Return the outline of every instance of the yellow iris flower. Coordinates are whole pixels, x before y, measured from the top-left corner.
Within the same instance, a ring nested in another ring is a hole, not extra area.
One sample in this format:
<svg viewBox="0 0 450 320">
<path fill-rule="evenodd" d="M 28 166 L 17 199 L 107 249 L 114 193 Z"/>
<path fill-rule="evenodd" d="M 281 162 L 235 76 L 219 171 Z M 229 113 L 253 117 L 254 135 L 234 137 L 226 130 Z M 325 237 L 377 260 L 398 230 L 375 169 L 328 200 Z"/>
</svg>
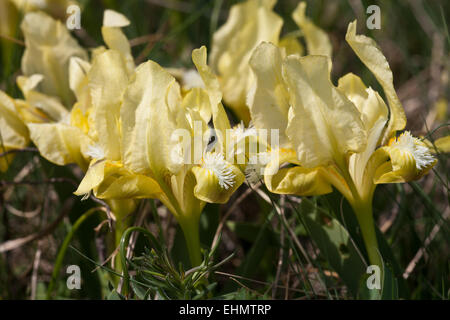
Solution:
<svg viewBox="0 0 450 320">
<path fill-rule="evenodd" d="M 430 170 L 436 162 L 426 144 L 406 131 L 396 138 L 396 132 L 405 129 L 406 117 L 393 85 L 393 76 L 386 59 L 374 41 L 362 35 L 356 35 L 356 21 L 349 24 L 346 40 L 360 59 L 373 74 L 383 88 L 388 104 L 371 88 L 367 88 L 359 77 L 351 73 L 340 78 L 336 88 L 330 80 L 330 57 L 319 55 L 300 57 L 296 55 L 286 56 L 285 51 L 270 43 L 262 43 L 253 53 L 250 63 L 256 80 L 248 96 L 249 107 L 255 127 L 280 129 L 279 159 L 267 164 L 266 171 L 281 167 L 277 174 L 264 174 L 265 183 L 270 191 L 281 194 L 318 195 L 331 192 L 334 186 L 349 201 L 358 219 L 371 263 L 381 266 L 381 258 L 378 252 L 372 213 L 372 198 L 377 184 L 406 182 L 419 178 Z M 291 163 L 290 167 L 282 166 Z"/>
<path fill-rule="evenodd" d="M 217 79 L 206 65 L 206 47 L 193 51 L 193 60 L 205 84 L 205 89 L 193 88 L 183 96 L 178 83 L 172 75 L 153 61 L 148 61 L 138 66 L 134 74 L 127 78 L 125 61 L 112 49 L 98 56 L 91 69 L 90 83 L 92 102 L 98 118 L 96 124 L 99 135 L 98 152 L 100 156 L 93 160 L 76 193 L 80 195 L 93 191 L 97 197 L 106 199 L 112 196 L 128 198 L 159 198 L 175 216 L 184 232 L 192 265 L 197 265 L 201 263 L 198 226 L 200 215 L 206 202 L 224 203 L 245 179 L 239 168 L 227 162 L 220 150 L 225 147 L 223 140 L 218 140 L 216 149 L 207 149 L 210 132 L 208 124 L 212 118 L 215 130 L 223 132 L 231 127 L 221 104 L 221 95 Z M 201 150 L 197 155 L 191 147 L 199 143 Z M 114 185 L 102 186 L 112 180 L 116 178 Z M 176 133 L 185 133 L 184 137 Z"/>
<path fill-rule="evenodd" d="M 253 51 L 262 41 L 270 42 L 284 48 L 288 54 L 304 54 L 303 46 L 297 41 L 296 36 L 288 35 L 280 39 L 280 34 L 283 23 L 283 19 L 272 10 L 277 0 L 249 0 L 232 6 L 227 22 L 214 33 L 211 54 L 209 62 L 214 72 L 218 75 L 223 93 L 224 101 L 245 124 L 249 124 L 250 116 L 246 101 L 246 95 L 253 81 L 253 77 L 250 71 L 249 61 Z M 331 45 L 326 33 L 312 23 L 305 15 L 306 3 L 301 2 L 293 12 L 292 17 L 303 33 L 309 54 L 318 54 L 331 56 Z"/>
<path fill-rule="evenodd" d="M 78 45 L 76 41 L 70 34 L 64 24 L 54 19 L 42 12 L 32 12 L 25 15 L 21 25 L 25 40 L 26 47 L 22 60 L 22 70 L 25 75 L 17 77 L 17 83 L 23 94 L 25 99 L 15 99 L 15 108 L 17 113 L 28 128 L 30 137 L 42 156 L 53 163 L 60 165 L 75 163 L 86 171 L 89 159 L 85 154 L 91 139 L 87 135 L 87 119 L 84 113 L 76 106 L 72 107 L 72 103 L 75 97 L 73 90 L 78 96 L 79 92 L 75 86 L 78 78 L 82 79 L 85 75 L 80 70 L 86 69 L 90 66 L 87 61 L 87 52 Z"/>
<path fill-rule="evenodd" d="M 117 125 L 122 97 L 130 76 L 134 73 L 134 64 L 128 42 L 120 29 L 129 23 L 125 17 L 118 13 L 106 10 L 102 30 L 108 49 L 102 47 L 94 50 L 92 54 L 92 65 L 87 60 L 87 54 L 81 49 L 62 24 L 40 12 L 27 14 L 22 25 L 27 46 L 22 62 L 22 69 L 39 73 L 28 76 L 20 76 L 17 82 L 24 95 L 24 100 L 15 100 L 16 111 L 27 125 L 30 138 L 44 158 L 58 165 L 77 164 L 83 171 L 87 171 L 90 164 L 100 162 L 95 168 L 102 175 L 101 180 L 93 187 L 98 198 L 104 198 L 111 208 L 116 219 L 116 234 L 119 239 L 127 223 L 123 221 L 136 207 L 136 199 L 155 196 L 159 191 L 158 185 L 150 178 L 133 174 L 122 166 L 120 156 L 120 145 L 116 142 L 122 138 Z M 59 101 L 66 99 L 66 107 Z M 72 105 L 72 97 L 76 98 L 76 103 Z M 107 156 L 110 161 L 103 161 Z M 65 94 L 70 91 L 70 95 Z"/>
<path fill-rule="evenodd" d="M 86 167 L 86 163 L 76 154 L 72 155 L 74 147 L 67 147 L 74 143 L 80 143 L 81 139 L 72 141 L 70 137 L 78 137 L 73 127 L 69 129 L 62 124 L 69 121 L 70 115 L 67 109 L 71 104 L 73 94 L 70 90 L 68 77 L 69 59 L 73 57 L 87 58 L 87 53 L 76 42 L 67 30 L 64 24 L 54 19 L 42 12 L 33 12 L 25 15 L 21 25 L 25 40 L 26 47 L 22 61 L 22 68 L 24 75 L 17 77 L 17 83 L 23 94 L 25 99 L 12 99 L 2 92 L 2 111 L 0 115 L 0 121 L 5 123 L 0 132 L 3 138 L 4 151 L 19 148 L 25 147 L 31 138 L 40 149 L 43 156 L 58 164 L 76 162 L 82 167 Z M 13 155 L 9 154 L 6 158 L 1 159 L 1 169 L 5 172 L 8 163 L 12 160 Z M 62 131 L 70 130 L 70 134 L 62 134 Z M 38 127 L 34 125 L 39 123 L 43 125 Z M 67 102 L 65 107 L 61 101 Z"/>
</svg>

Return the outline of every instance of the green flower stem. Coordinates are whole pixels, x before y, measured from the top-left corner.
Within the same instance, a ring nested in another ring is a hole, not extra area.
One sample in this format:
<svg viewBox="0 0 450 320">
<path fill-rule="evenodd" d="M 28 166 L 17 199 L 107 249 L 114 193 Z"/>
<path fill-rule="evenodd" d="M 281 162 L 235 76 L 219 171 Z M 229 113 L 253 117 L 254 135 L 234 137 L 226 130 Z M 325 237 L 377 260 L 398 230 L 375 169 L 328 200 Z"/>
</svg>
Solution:
<svg viewBox="0 0 450 320">
<path fill-rule="evenodd" d="M 193 214 L 195 215 L 190 215 L 186 217 L 179 217 L 178 221 L 184 234 L 191 264 L 192 268 L 193 267 L 199 266 L 202 262 L 200 246 L 199 221 L 200 214 Z"/>
<path fill-rule="evenodd" d="M 136 201 L 128 199 L 126 200 L 116 200 L 112 199 L 107 201 L 116 219 L 115 223 L 114 234 L 114 246 L 113 250 L 118 247 L 119 247 L 121 238 L 126 229 L 132 224 L 133 218 L 131 214 L 136 208 Z M 114 269 L 117 273 L 121 273 L 123 271 L 120 256 L 116 255 L 114 262 Z M 118 276 L 113 276 L 113 282 L 117 285 L 119 280 L 120 280 Z"/>
<path fill-rule="evenodd" d="M 373 217 L 372 204 L 373 195 L 374 191 L 374 187 L 372 185 L 370 191 L 363 192 L 366 190 L 358 190 L 351 176 L 346 168 L 348 167 L 346 162 L 343 158 L 338 164 L 341 173 L 347 183 L 352 195 L 344 194 L 351 205 L 359 223 L 364 242 L 369 258 L 370 265 L 378 265 L 383 276 L 383 265 L 381 256 L 378 249 L 378 244 L 375 231 L 375 226 Z"/>
<path fill-rule="evenodd" d="M 353 202 L 352 207 L 356 215 L 361 231 L 365 245 L 369 258 L 370 264 L 379 266 L 382 273 L 383 273 L 383 265 L 381 256 L 378 249 L 378 245 L 375 230 L 375 226 L 373 217 L 372 206 L 372 198 Z"/>
<path fill-rule="evenodd" d="M 118 200 L 113 199 L 109 200 L 106 200 L 111 209 L 116 219 L 115 226 L 115 236 L 114 241 L 115 247 L 118 247 L 123 233 L 128 227 L 132 221 L 131 213 L 136 209 L 136 204 L 134 200 Z"/>
<path fill-rule="evenodd" d="M 72 226 L 69 232 L 66 236 L 57 255 L 55 263 L 50 282 L 47 288 L 46 296 L 48 300 L 52 299 L 52 293 L 62 265 L 65 254 L 70 243 L 74 235 L 78 229 L 83 223 L 83 222 L 93 214 L 99 211 L 103 212 L 102 208 L 98 207 L 90 209 L 80 216 Z"/>
<path fill-rule="evenodd" d="M 116 221 L 115 225 L 114 234 L 114 238 L 115 248 L 116 248 L 120 247 L 121 239 L 125 232 L 131 225 L 132 220 L 131 217 L 127 217 Z M 126 271 L 123 267 L 122 260 L 120 254 L 116 254 L 114 258 L 114 269 L 118 274 L 122 274 Z M 119 285 L 121 277 L 114 275 L 112 275 L 112 280 L 116 287 Z"/>
</svg>

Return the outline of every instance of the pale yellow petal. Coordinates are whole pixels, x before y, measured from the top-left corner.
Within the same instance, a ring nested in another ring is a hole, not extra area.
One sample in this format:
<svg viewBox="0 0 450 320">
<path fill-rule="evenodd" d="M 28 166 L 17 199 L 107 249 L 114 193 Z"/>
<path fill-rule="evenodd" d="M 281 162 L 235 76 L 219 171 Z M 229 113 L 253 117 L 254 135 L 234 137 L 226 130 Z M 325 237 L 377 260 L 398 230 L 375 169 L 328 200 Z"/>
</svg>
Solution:
<svg viewBox="0 0 450 320">
<path fill-rule="evenodd" d="M 289 143 L 288 138 L 285 133 L 288 123 L 289 101 L 289 95 L 282 77 L 282 56 L 280 51 L 274 44 L 263 42 L 255 49 L 250 62 L 251 69 L 255 75 L 256 81 L 253 88 L 249 93 L 247 103 L 250 109 L 251 116 L 253 125 L 258 129 L 274 129 L 279 131 L 280 147 L 286 147 Z"/>
<path fill-rule="evenodd" d="M 291 97 L 290 101 L 292 108 L 289 115 L 289 122 L 286 132 L 296 149 L 298 158 L 302 166 L 312 168 L 333 163 L 341 165 L 344 158 L 350 153 L 364 150 L 366 143 L 366 133 L 359 112 L 352 102 L 346 98 L 344 94 L 333 86 L 329 78 L 328 59 L 324 56 L 308 56 L 300 58 L 293 56 L 289 56 L 283 66 L 283 77 L 287 84 Z"/>
<path fill-rule="evenodd" d="M 329 57 L 331 60 L 332 54 L 332 46 L 329 38 L 326 32 L 325 32 L 315 25 L 311 20 L 307 18 L 305 14 L 306 6 L 306 2 L 300 2 L 297 7 L 293 12 L 292 17 L 296 23 L 301 29 L 304 35 L 307 46 L 307 50 L 309 55 L 323 55 Z"/>
<path fill-rule="evenodd" d="M 89 122 L 88 115 L 85 115 L 81 109 L 78 104 L 75 104 L 71 111 L 70 116 L 70 125 L 76 127 L 81 130 L 84 134 L 88 135 L 89 131 Z"/>
<path fill-rule="evenodd" d="M 15 101 L 16 111 L 17 109 L 17 114 L 21 119 L 24 123 L 38 123 L 47 122 L 50 120 L 48 115 L 46 114 L 40 110 L 32 106 L 28 103 L 25 101 L 20 99 L 16 99 Z"/>
<path fill-rule="evenodd" d="M 74 193 L 74 194 L 79 196 L 88 194 L 95 188 L 99 186 L 104 179 L 105 173 L 105 169 L 108 162 L 104 160 L 100 161 L 93 160 L 90 165 L 78 188 Z"/>
<path fill-rule="evenodd" d="M 49 161 L 58 165 L 64 165 L 72 163 L 76 163 L 82 168 L 86 168 L 87 166 L 86 160 L 81 150 L 83 145 L 88 145 L 91 143 L 89 138 L 79 129 L 75 127 L 61 123 L 45 123 L 41 124 L 28 124 L 31 139 L 38 149 L 41 155 Z"/>
<path fill-rule="evenodd" d="M 123 143 L 123 160 L 125 165 L 135 172 L 140 173 L 149 173 L 153 170 L 162 171 L 172 166 L 170 154 L 173 144 L 170 139 L 172 134 L 176 128 L 176 117 L 169 106 L 167 96 L 173 90 L 173 95 L 178 96 L 178 108 L 181 113 L 181 96 L 174 79 L 169 73 L 156 63 L 151 60 L 139 66 L 124 95 L 121 112 Z"/>
<path fill-rule="evenodd" d="M 288 35 L 280 39 L 280 40 L 277 46 L 284 50 L 285 54 L 285 56 L 287 56 L 295 54 L 299 56 L 303 56 L 305 51 L 302 45 L 297 39 L 296 37 Z"/>
<path fill-rule="evenodd" d="M 77 102 L 82 111 L 86 112 L 90 106 L 90 95 L 88 83 L 89 80 L 87 75 L 91 67 L 90 63 L 81 59 L 77 57 L 73 57 L 70 59 L 69 70 L 69 82 L 71 90 L 73 91 L 76 97 Z"/>
<path fill-rule="evenodd" d="M 332 192 L 331 185 L 324 178 L 322 172 L 322 168 L 306 168 L 298 166 L 288 168 L 282 168 L 274 175 L 265 175 L 265 183 L 271 192 L 279 194 L 289 194 L 303 196 L 323 195 Z"/>
<path fill-rule="evenodd" d="M 248 111 L 245 104 L 246 100 L 246 94 L 252 83 L 252 78 L 248 63 L 253 50 L 263 41 L 267 41 L 277 44 L 283 21 L 273 10 L 274 1 L 249 0 L 232 6 L 226 23 L 216 31 L 213 37 L 213 41 L 210 60 L 210 65 L 220 78 L 221 85 L 224 95 L 224 102 L 243 120 L 248 123 Z"/>
<path fill-rule="evenodd" d="M 365 126 L 366 130 L 370 130 L 380 119 L 388 120 L 388 108 L 379 94 L 371 88 L 367 88 L 359 77 L 351 73 L 349 73 L 339 79 L 338 84 L 338 89 L 342 91 L 346 95 L 349 100 L 353 102 L 361 114 L 361 118 Z"/>
<path fill-rule="evenodd" d="M 389 161 L 384 163 L 376 170 L 374 179 L 376 184 L 385 183 L 393 183 L 406 182 L 420 178 L 431 170 L 437 161 L 432 155 L 430 150 L 425 143 L 414 137 L 407 131 L 396 138 L 392 138 L 388 146 L 383 147 L 376 151 L 379 153 L 384 153 L 389 156 Z"/>
<path fill-rule="evenodd" d="M 57 97 L 47 95 L 40 92 L 36 90 L 38 85 L 43 79 L 41 75 L 33 75 L 30 77 L 20 76 L 17 78 L 17 82 L 23 93 L 25 97 L 27 104 L 29 108 L 38 110 L 45 115 L 45 121 L 62 121 L 67 117 L 69 113 L 65 106 L 61 102 Z M 33 109 L 29 111 L 33 113 Z"/>
<path fill-rule="evenodd" d="M 159 185 L 152 178 L 142 175 L 127 174 L 125 175 L 111 176 L 106 178 L 97 188 L 95 192 L 96 197 L 103 199 L 134 199 L 155 198 L 159 196 L 161 192 Z"/>
<path fill-rule="evenodd" d="M 7 95 L 7 94 L 0 90 L 0 118 L 2 122 L 0 128 L 2 143 L 6 146 L 13 148 L 18 148 L 25 147 L 29 140 L 28 135 L 29 135 L 27 127 L 19 117 L 15 109 L 15 104 L 14 100 Z"/>
<path fill-rule="evenodd" d="M 192 59 L 205 85 L 205 87 L 210 99 L 214 129 L 219 132 L 218 139 L 224 149 L 224 142 L 226 135 L 226 130 L 231 128 L 227 115 L 221 103 L 222 98 L 222 94 L 218 80 L 216 76 L 213 72 L 207 65 L 207 51 L 205 45 L 200 48 L 192 51 Z"/>
<path fill-rule="evenodd" d="M 446 136 L 439 138 L 432 142 L 426 139 L 423 141 L 427 146 L 432 153 L 449 153 L 450 151 L 450 136 Z"/>
<path fill-rule="evenodd" d="M 367 88 L 360 77 L 352 73 L 349 73 L 339 78 L 338 83 L 338 89 L 342 91 L 347 97 L 351 101 L 353 102 L 360 112 L 362 112 L 364 104 L 368 97 Z"/>
<path fill-rule="evenodd" d="M 102 33 L 104 41 L 107 45 L 109 49 L 118 50 L 124 57 L 126 62 L 127 68 L 129 74 L 133 73 L 135 66 L 134 61 L 131 50 L 131 47 L 125 35 L 120 28 L 110 27 L 102 27 Z"/>
<path fill-rule="evenodd" d="M 124 27 L 129 25 L 130 21 L 122 14 L 116 11 L 110 9 L 106 9 L 104 12 L 103 21 L 103 26 L 110 27 Z"/>
<path fill-rule="evenodd" d="M 87 61 L 87 54 L 85 50 L 79 46 L 75 39 L 70 34 L 67 28 L 62 22 L 55 20 L 43 12 L 33 12 L 26 14 L 22 22 L 21 27 L 25 40 L 26 48 L 22 58 L 22 70 L 25 76 L 29 76 L 35 74 L 40 74 L 44 76 L 43 80 L 39 85 L 39 89 L 45 94 L 59 97 L 66 106 L 71 106 L 74 98 L 69 86 L 69 79 L 68 75 L 69 61 L 71 57 L 76 56 Z"/>
<path fill-rule="evenodd" d="M 182 104 L 183 108 L 190 109 L 198 112 L 202 120 L 207 123 L 211 120 L 212 114 L 211 106 L 208 93 L 202 88 L 193 88 L 187 93 L 183 99 Z"/>
<path fill-rule="evenodd" d="M 219 82 L 217 77 L 212 70 L 208 67 L 207 62 L 207 50 L 205 46 L 200 47 L 202 48 L 194 49 L 192 52 L 192 60 L 196 67 L 198 72 L 202 79 L 205 85 L 205 89 L 206 89 L 209 95 L 210 99 L 211 107 L 214 108 L 221 102 L 222 98 L 222 93 Z"/>
<path fill-rule="evenodd" d="M 210 170 L 205 168 L 199 167 L 193 167 L 192 170 L 195 176 L 197 182 L 194 189 L 194 195 L 199 199 L 206 202 L 213 203 L 226 203 L 230 197 L 244 181 L 245 177 L 238 167 L 233 165 L 229 164 L 231 171 L 234 176 L 232 186 L 226 187 L 221 186 L 219 182 L 219 178 Z"/>
<path fill-rule="evenodd" d="M 121 160 L 120 137 L 120 109 L 123 95 L 128 83 L 128 77 L 124 59 L 119 52 L 112 50 L 108 50 L 95 58 L 88 74 L 93 110 L 94 125 L 98 135 L 99 142 L 109 160 Z"/>
<path fill-rule="evenodd" d="M 18 116 L 15 110 L 14 101 L 2 91 L 0 91 L 0 153 L 6 152 L 12 149 L 20 149 L 26 147 L 29 142 L 29 133 L 26 126 Z M 0 158 L 0 172 L 6 171 L 14 156 L 13 153 Z"/>
<path fill-rule="evenodd" d="M 331 184 L 323 177 L 324 171 L 320 168 L 305 168 L 297 165 L 297 160 L 295 152 L 289 149 L 280 149 L 278 156 L 273 159 L 266 167 L 264 173 L 264 181 L 269 191 L 279 194 L 290 194 L 304 196 L 319 195 L 332 192 Z M 294 164 L 294 166 L 286 168 L 279 168 L 284 164 Z"/>
<path fill-rule="evenodd" d="M 389 104 L 390 114 L 389 122 L 383 140 L 383 145 L 394 135 L 396 131 L 403 130 L 406 124 L 406 117 L 401 103 L 396 93 L 393 83 L 393 74 L 385 57 L 374 40 L 362 35 L 356 35 L 356 21 L 349 24 L 346 36 L 346 40 L 360 59 L 374 75 L 383 88 L 385 94 Z"/>
<path fill-rule="evenodd" d="M 39 84 L 44 78 L 44 76 L 40 74 L 33 74 L 28 77 L 26 76 L 18 76 L 16 81 L 18 86 L 21 90 L 24 96 L 26 97 L 30 91 L 35 90 Z"/>
</svg>

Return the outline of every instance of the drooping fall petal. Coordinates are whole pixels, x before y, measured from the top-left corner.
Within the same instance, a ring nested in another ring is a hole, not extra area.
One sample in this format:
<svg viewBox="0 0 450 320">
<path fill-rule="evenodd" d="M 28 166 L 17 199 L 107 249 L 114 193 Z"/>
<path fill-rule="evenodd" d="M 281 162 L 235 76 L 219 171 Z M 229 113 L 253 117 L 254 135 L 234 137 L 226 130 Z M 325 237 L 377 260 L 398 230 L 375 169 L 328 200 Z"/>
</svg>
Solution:
<svg viewBox="0 0 450 320">
<path fill-rule="evenodd" d="M 72 163 L 76 163 L 82 168 L 87 168 L 86 158 L 83 153 L 83 149 L 93 142 L 78 128 L 64 123 L 46 123 L 38 124 L 30 123 L 28 126 L 30 133 L 30 138 L 39 150 L 40 154 L 49 161 L 58 165 L 64 165 Z"/>
<path fill-rule="evenodd" d="M 226 203 L 230 197 L 244 181 L 245 177 L 239 168 L 225 161 L 222 155 L 212 153 L 205 154 L 204 162 L 202 166 L 198 166 L 191 168 L 194 174 L 197 182 L 194 189 L 194 195 L 200 200 L 212 203 Z"/>
<path fill-rule="evenodd" d="M 37 87 L 43 80 L 43 76 L 35 74 L 29 77 L 21 76 L 17 77 L 17 85 L 21 88 L 22 92 L 25 97 L 26 102 L 30 109 L 34 109 L 38 110 L 45 115 L 45 121 L 61 121 L 65 119 L 69 115 L 69 111 L 61 104 L 60 100 L 56 97 L 47 95 L 37 91 Z"/>
<path fill-rule="evenodd" d="M 269 191 L 279 194 L 290 194 L 302 196 L 318 195 L 325 194 L 332 192 L 331 184 L 325 179 L 322 167 L 310 168 L 306 168 L 296 165 L 292 167 L 284 168 L 278 168 L 284 163 L 292 163 L 296 164 L 298 160 L 294 151 L 281 149 L 280 152 L 279 157 L 277 157 L 269 163 L 265 169 L 264 181 Z"/>
<path fill-rule="evenodd" d="M 435 164 L 436 160 L 432 155 L 425 143 L 414 137 L 407 131 L 396 138 L 392 138 L 388 146 L 383 147 L 376 152 L 381 154 L 384 153 L 388 156 L 390 161 L 384 163 L 376 170 L 375 177 L 375 183 L 400 183 L 418 179 L 428 172 Z"/>
</svg>

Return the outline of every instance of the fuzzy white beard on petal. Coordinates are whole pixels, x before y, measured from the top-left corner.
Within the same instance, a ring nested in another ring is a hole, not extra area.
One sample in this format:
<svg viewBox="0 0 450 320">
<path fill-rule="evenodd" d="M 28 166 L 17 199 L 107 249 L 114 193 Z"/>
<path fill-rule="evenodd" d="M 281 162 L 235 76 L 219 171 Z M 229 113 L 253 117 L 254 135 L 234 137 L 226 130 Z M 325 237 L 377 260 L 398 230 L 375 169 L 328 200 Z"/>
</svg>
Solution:
<svg viewBox="0 0 450 320">
<path fill-rule="evenodd" d="M 91 145 L 89 146 L 87 152 L 86 150 L 86 155 L 92 158 L 92 159 L 101 160 L 105 159 L 105 153 L 103 149 L 100 145 L 96 144 L 95 145 Z"/>
<path fill-rule="evenodd" d="M 227 189 L 234 186 L 235 180 L 235 175 L 229 165 L 225 160 L 222 154 L 217 153 L 213 152 L 208 152 L 204 154 L 203 160 L 202 167 L 208 170 L 218 178 L 219 184 L 222 188 Z"/>
<path fill-rule="evenodd" d="M 421 170 L 427 167 L 433 163 L 435 159 L 431 154 L 428 148 L 418 139 L 412 136 L 409 131 L 405 131 L 393 142 L 392 146 L 403 152 L 410 154 L 414 158 L 416 165 L 417 170 Z"/>
</svg>

